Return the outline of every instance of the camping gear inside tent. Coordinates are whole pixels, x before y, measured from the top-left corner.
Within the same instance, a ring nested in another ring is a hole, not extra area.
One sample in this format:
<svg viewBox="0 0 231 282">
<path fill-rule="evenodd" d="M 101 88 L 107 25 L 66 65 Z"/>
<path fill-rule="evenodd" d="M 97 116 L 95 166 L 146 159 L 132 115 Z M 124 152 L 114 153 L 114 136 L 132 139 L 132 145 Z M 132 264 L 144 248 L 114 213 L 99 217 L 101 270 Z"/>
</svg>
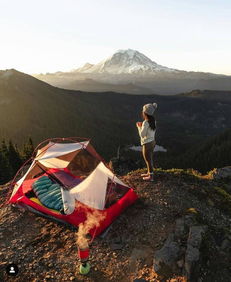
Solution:
<svg viewBox="0 0 231 282">
<path fill-rule="evenodd" d="M 113 222 L 116 217 L 120 215 L 122 211 L 136 200 L 137 196 L 133 189 L 129 187 L 118 178 L 106 165 L 104 161 L 94 149 L 89 140 L 81 138 L 53 138 L 43 142 L 36 148 L 32 157 L 22 167 L 16 175 L 12 183 L 13 191 L 8 203 L 19 205 L 33 212 L 67 223 L 77 226 L 85 221 L 88 213 L 92 213 L 96 210 L 102 214 L 104 218 L 98 227 L 90 230 L 90 234 L 95 236 L 99 234 Z"/>
</svg>

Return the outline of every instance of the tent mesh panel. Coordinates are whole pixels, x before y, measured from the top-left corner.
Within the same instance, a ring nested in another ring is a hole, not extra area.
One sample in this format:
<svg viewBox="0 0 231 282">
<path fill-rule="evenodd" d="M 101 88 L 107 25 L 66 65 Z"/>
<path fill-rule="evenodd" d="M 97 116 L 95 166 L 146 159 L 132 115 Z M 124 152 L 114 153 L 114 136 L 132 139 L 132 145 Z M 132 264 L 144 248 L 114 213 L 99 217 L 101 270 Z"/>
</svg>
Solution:
<svg viewBox="0 0 231 282">
<path fill-rule="evenodd" d="M 86 149 L 82 149 L 77 153 L 75 157 L 70 163 L 67 168 L 68 168 L 73 175 L 78 176 L 87 176 L 96 168 L 100 161 L 89 153 Z"/>
<path fill-rule="evenodd" d="M 129 188 L 125 186 L 119 184 L 111 181 L 112 180 L 108 179 L 106 195 L 105 208 L 107 208 L 114 204 L 115 203 L 120 199 L 128 192 Z"/>
</svg>

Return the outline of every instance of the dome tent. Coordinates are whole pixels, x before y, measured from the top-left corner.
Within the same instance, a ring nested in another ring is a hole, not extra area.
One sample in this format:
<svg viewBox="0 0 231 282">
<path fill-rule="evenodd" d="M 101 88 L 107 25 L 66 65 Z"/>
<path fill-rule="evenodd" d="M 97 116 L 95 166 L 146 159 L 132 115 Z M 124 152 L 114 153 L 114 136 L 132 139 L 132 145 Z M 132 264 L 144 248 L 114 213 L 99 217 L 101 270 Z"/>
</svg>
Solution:
<svg viewBox="0 0 231 282">
<path fill-rule="evenodd" d="M 44 216 L 77 226 L 85 221 L 87 217 L 87 213 L 92 213 L 96 210 L 104 215 L 103 220 L 95 230 L 90 230 L 91 235 L 93 234 L 98 235 L 107 227 L 111 224 L 116 217 L 120 215 L 122 211 L 136 200 L 137 196 L 133 189 L 129 187 L 118 178 L 106 165 L 104 161 L 95 150 L 88 139 L 78 138 L 54 138 L 42 142 L 35 150 L 31 159 L 27 161 L 17 173 L 12 183 L 13 191 L 8 203 L 21 206 Z M 27 164 L 30 163 L 29 169 Z M 22 177 L 18 176 L 22 173 Z"/>
</svg>

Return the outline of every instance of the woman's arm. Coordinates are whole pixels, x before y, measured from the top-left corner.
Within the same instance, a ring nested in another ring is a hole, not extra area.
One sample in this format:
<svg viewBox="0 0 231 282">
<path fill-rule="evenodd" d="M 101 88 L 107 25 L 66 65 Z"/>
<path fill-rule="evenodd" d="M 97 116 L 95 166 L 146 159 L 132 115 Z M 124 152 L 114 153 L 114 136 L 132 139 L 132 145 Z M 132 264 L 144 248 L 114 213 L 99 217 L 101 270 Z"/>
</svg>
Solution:
<svg viewBox="0 0 231 282">
<path fill-rule="evenodd" d="M 143 122 L 141 127 L 138 127 L 138 131 L 141 138 L 144 138 L 147 134 L 148 127 L 149 125 L 147 121 L 145 121 Z"/>
</svg>

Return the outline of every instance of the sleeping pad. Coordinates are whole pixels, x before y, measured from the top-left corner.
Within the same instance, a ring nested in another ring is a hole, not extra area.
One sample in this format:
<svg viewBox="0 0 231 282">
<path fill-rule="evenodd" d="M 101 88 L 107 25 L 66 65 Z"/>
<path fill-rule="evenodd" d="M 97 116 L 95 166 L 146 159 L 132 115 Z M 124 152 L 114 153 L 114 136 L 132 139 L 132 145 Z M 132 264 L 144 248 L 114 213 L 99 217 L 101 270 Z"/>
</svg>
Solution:
<svg viewBox="0 0 231 282">
<path fill-rule="evenodd" d="M 32 186 L 33 190 L 35 193 L 37 197 L 43 205 L 51 209 L 57 210 L 58 211 L 62 211 L 63 209 L 63 204 L 61 191 L 61 187 L 58 183 L 54 183 L 48 176 L 42 176 L 42 177 L 35 181 Z"/>
</svg>

